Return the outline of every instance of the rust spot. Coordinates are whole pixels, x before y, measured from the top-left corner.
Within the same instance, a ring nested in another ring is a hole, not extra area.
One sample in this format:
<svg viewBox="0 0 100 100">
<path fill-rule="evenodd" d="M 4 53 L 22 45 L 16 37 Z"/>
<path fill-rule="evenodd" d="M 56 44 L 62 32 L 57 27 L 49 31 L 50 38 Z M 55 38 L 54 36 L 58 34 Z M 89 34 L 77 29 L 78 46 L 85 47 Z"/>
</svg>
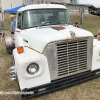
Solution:
<svg viewBox="0 0 100 100">
<path fill-rule="evenodd" d="M 53 29 L 60 31 L 60 30 L 64 30 L 66 28 L 59 26 L 61 27 L 50 27 Z"/>
<path fill-rule="evenodd" d="M 69 39 L 71 38 L 66 38 Z"/>
<path fill-rule="evenodd" d="M 22 89 L 25 90 L 29 88 L 27 88 Z"/>
<path fill-rule="evenodd" d="M 76 37 L 74 38 L 78 38 L 80 37 Z"/>
</svg>

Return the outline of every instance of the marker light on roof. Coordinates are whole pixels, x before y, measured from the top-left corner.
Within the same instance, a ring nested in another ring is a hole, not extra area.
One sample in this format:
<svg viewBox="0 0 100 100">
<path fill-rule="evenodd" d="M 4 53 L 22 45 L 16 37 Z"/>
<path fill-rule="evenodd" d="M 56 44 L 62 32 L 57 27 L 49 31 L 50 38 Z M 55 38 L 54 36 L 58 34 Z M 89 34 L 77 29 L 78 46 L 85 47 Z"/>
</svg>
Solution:
<svg viewBox="0 0 100 100">
<path fill-rule="evenodd" d="M 37 3 L 39 4 L 41 2 L 38 1 Z"/>
<path fill-rule="evenodd" d="M 22 4 L 23 7 L 25 7 L 25 4 Z"/>
<path fill-rule="evenodd" d="M 48 2 L 49 1 L 46 1 L 46 5 Z"/>
<path fill-rule="evenodd" d="M 68 4 L 63 4 L 66 6 Z"/>
<path fill-rule="evenodd" d="M 54 5 L 56 3 L 54 0 Z"/>
</svg>

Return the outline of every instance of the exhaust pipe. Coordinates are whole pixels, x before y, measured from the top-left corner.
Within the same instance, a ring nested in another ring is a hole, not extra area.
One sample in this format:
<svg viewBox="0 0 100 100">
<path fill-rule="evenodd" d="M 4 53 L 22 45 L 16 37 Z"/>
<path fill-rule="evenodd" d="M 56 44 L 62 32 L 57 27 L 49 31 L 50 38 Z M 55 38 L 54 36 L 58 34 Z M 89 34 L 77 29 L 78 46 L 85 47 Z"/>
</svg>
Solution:
<svg viewBox="0 0 100 100">
<path fill-rule="evenodd" d="M 12 81 L 16 80 L 16 78 L 11 78 L 11 82 Z"/>
<path fill-rule="evenodd" d="M 10 71 L 11 75 L 10 74 L 11 80 L 12 81 L 16 80 L 16 70 L 15 66 L 13 66 L 9 68 L 13 71 Z"/>
<path fill-rule="evenodd" d="M 12 77 L 16 77 L 16 75 L 9 75 Z"/>
<path fill-rule="evenodd" d="M 14 71 L 10 71 L 11 74 L 16 72 Z"/>
<path fill-rule="evenodd" d="M 16 68 L 13 66 L 9 68 L 12 70 Z"/>
</svg>

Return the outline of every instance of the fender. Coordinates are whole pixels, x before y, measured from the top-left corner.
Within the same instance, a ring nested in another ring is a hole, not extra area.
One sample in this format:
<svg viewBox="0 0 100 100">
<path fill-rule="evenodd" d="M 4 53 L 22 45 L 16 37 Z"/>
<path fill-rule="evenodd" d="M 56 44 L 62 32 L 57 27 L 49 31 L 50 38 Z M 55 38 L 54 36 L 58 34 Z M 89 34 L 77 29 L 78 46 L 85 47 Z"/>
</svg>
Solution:
<svg viewBox="0 0 100 100">
<path fill-rule="evenodd" d="M 92 71 L 98 69 L 100 69 L 100 41 L 98 39 L 94 39 L 93 44 L 93 53 L 92 66 Z"/>
<path fill-rule="evenodd" d="M 16 73 L 18 78 L 20 89 L 21 90 L 25 89 L 25 88 L 29 89 L 27 88 L 35 87 L 41 85 L 46 84 L 51 82 L 50 77 L 48 65 L 47 59 L 44 55 L 37 52 L 32 49 L 28 48 L 29 47 L 24 47 L 24 52 L 20 54 L 18 54 L 17 49 L 17 48 L 13 50 L 13 54 L 15 62 Z M 39 66 L 39 70 L 35 75 L 31 75 L 27 73 L 27 70 L 26 70 L 29 64 L 30 64 L 33 63 L 37 63 Z"/>
</svg>

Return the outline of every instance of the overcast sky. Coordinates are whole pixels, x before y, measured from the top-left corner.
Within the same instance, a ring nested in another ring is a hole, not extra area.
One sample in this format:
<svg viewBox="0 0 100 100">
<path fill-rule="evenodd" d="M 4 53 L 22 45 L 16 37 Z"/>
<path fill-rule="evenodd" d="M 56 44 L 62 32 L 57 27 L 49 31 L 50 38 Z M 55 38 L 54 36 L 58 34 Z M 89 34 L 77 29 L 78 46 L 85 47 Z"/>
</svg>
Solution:
<svg viewBox="0 0 100 100">
<path fill-rule="evenodd" d="M 79 3 L 82 4 L 91 4 L 97 7 L 100 7 L 100 0 L 79 0 Z"/>
</svg>

